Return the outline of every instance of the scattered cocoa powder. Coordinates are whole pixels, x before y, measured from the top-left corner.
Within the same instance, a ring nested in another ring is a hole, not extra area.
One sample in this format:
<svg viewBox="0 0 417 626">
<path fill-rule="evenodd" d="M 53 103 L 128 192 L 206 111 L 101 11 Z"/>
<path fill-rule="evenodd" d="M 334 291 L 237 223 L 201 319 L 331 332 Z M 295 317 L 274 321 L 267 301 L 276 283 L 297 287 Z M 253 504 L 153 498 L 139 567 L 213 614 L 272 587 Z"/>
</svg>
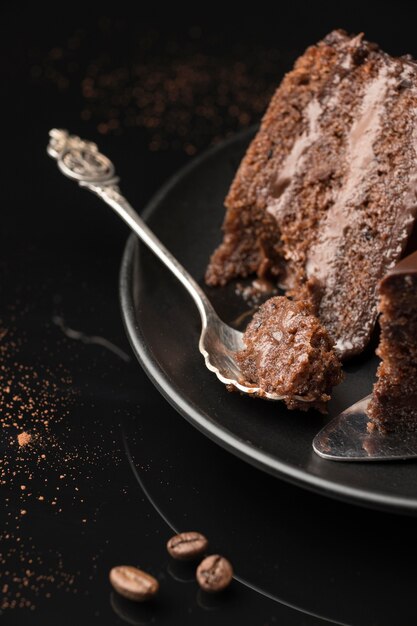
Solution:
<svg viewBox="0 0 417 626">
<path fill-rule="evenodd" d="M 286 51 L 286 60 L 277 46 L 260 43 L 244 47 L 240 44 L 233 44 L 225 34 L 218 33 L 214 39 L 209 37 L 202 26 L 194 25 L 187 34 L 175 32 L 162 34 L 144 27 L 140 35 L 132 39 L 128 55 L 124 58 L 117 43 L 120 39 L 120 29 L 128 29 L 126 22 L 115 23 L 100 19 L 92 34 L 89 29 L 78 29 L 65 45 L 52 48 L 45 59 L 33 58 L 32 77 L 36 84 L 53 84 L 63 96 L 69 90 L 80 95 L 80 108 L 78 113 L 82 122 L 94 124 L 98 133 L 119 135 L 140 128 L 150 151 L 180 150 L 191 156 L 210 144 L 214 144 L 237 131 L 258 122 L 269 101 L 280 75 L 291 63 L 292 55 Z M 93 56 L 89 43 L 93 36 L 95 42 Z"/>
<path fill-rule="evenodd" d="M 35 360 L 31 354 L 29 365 L 25 359 L 28 341 L 21 329 L 11 329 L 0 335 L 0 429 L 4 444 L 4 450 L 0 459 L 0 484 L 5 490 L 2 527 L 0 531 L 0 588 L 2 592 L 0 599 L 0 611 L 12 609 L 35 609 L 38 599 L 51 597 L 57 589 L 77 594 L 76 580 L 81 573 L 66 571 L 65 556 L 52 549 L 45 552 L 45 546 L 39 547 L 35 538 L 30 536 L 31 516 L 41 507 L 47 507 L 44 515 L 57 517 L 65 512 L 73 517 L 76 510 L 79 524 L 94 523 L 97 512 L 91 509 L 86 494 L 86 482 L 99 462 L 116 464 L 120 461 L 117 451 L 102 451 L 99 440 L 94 444 L 79 444 L 79 438 L 71 438 L 72 414 L 78 393 L 65 366 L 58 366 L 53 370 L 40 358 Z M 67 339 L 63 339 L 70 346 L 75 345 Z"/>
</svg>

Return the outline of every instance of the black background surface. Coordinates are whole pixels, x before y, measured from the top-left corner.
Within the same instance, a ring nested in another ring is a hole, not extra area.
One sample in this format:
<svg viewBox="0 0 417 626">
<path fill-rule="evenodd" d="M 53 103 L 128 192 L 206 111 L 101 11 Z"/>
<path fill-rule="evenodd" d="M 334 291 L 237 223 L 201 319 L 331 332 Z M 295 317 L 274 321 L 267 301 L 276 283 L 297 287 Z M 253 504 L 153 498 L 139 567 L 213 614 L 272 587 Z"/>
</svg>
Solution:
<svg viewBox="0 0 417 626">
<path fill-rule="evenodd" d="M 118 297 L 118 271 L 128 231 L 101 203 L 62 178 L 44 152 L 50 127 L 63 127 L 97 142 L 116 164 L 127 196 L 139 210 L 166 179 L 192 158 L 188 142 L 194 154 L 249 122 L 245 120 L 197 123 L 191 102 L 184 136 L 166 128 L 166 145 L 152 150 L 153 127 L 133 124 L 103 134 L 104 113 L 97 102 L 89 120 L 81 117 L 87 106 L 80 84 L 93 61 L 106 53 L 105 67 L 128 68 L 144 54 L 140 42 L 154 32 L 146 63 L 160 49 L 160 68 L 176 55 L 189 60 L 200 53 L 227 68 L 239 58 L 255 77 L 257 65 L 265 71 L 265 56 L 276 61 L 276 77 L 267 75 L 272 88 L 302 50 L 337 26 L 353 32 L 363 31 L 391 54 L 417 53 L 415 25 L 408 2 L 370 9 L 354 4 L 337 9 L 326 3 L 295 2 L 272 13 L 242 16 L 228 23 L 212 18 L 171 19 L 165 12 L 160 21 L 126 13 L 83 16 L 73 8 L 60 6 L 55 12 L 4 10 L 1 22 L 3 92 L 2 157 L 2 226 L 0 234 L 1 326 L 8 331 L 2 340 L 2 386 L 10 379 L 17 398 L 9 411 L 3 396 L 0 574 L 2 624 L 259 624 L 314 625 L 322 622 L 373 625 L 415 622 L 415 520 L 366 510 L 329 500 L 271 478 L 223 451 L 186 423 L 158 394 L 133 359 L 122 325 Z M 221 598 L 204 598 L 193 581 L 193 568 L 179 568 L 169 560 L 164 547 L 172 529 L 198 529 L 208 534 L 212 549 L 231 557 L 238 579 Z M 161 596 L 153 606 L 133 606 L 112 595 L 108 580 L 109 567 L 122 563 L 136 564 L 159 577 Z M 37 424 L 33 409 L 19 410 L 19 394 L 32 395 L 34 406 L 51 397 L 56 411 L 48 426 Z M 24 429 L 36 436 L 30 448 L 18 451 L 15 436 Z M 80 30 L 81 43 L 73 49 L 67 42 Z M 201 89 L 216 89 L 213 81 Z M 9 608 L 24 602 L 27 608 Z"/>
</svg>

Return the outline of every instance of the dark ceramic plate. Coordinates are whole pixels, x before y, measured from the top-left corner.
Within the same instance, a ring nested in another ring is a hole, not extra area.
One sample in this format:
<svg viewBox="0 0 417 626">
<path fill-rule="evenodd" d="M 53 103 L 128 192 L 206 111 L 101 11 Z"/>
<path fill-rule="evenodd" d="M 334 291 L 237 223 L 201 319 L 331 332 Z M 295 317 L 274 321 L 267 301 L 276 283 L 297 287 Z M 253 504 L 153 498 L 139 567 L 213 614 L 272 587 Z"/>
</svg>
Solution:
<svg viewBox="0 0 417 626">
<path fill-rule="evenodd" d="M 335 497 L 369 506 L 417 514 L 417 462 L 365 463 L 348 463 L 327 461 L 319 458 L 312 450 L 312 439 L 328 420 L 371 391 L 377 362 L 372 345 L 365 354 L 348 363 L 345 380 L 334 392 L 329 408 L 329 416 L 324 417 L 314 412 L 305 413 L 288 411 L 283 404 L 257 400 L 230 393 L 205 366 L 198 349 L 200 322 L 197 309 L 184 289 L 154 256 L 132 235 L 128 240 L 122 263 L 120 284 L 122 309 L 128 335 L 139 361 L 151 379 L 172 405 L 191 423 L 224 448 L 264 470 L 301 486 Z M 162 241 L 201 284 L 209 256 L 222 237 L 220 229 L 224 214 L 223 199 L 254 131 L 241 134 L 199 157 L 166 184 L 147 206 L 144 214 L 148 223 Z M 249 308 L 235 292 L 236 284 L 223 288 L 204 288 L 219 314 L 229 324 Z"/>
</svg>

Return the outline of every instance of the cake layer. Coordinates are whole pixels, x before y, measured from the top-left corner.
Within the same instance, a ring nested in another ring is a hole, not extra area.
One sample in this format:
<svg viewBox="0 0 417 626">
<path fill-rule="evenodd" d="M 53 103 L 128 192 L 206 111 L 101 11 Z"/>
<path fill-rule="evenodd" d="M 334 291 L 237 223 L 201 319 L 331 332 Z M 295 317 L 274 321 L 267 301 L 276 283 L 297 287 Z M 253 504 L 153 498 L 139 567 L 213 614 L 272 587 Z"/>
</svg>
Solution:
<svg viewBox="0 0 417 626">
<path fill-rule="evenodd" d="M 377 380 L 374 386 L 372 398 L 368 407 L 368 413 L 372 426 L 384 431 L 401 430 L 417 430 L 417 251 L 397 265 L 381 282 L 379 290 L 380 294 L 379 308 L 380 312 L 381 339 L 377 352 L 382 361 L 377 371 Z"/>
<path fill-rule="evenodd" d="M 376 320 L 376 289 L 378 281 L 401 257 L 416 214 L 417 166 L 417 66 L 408 58 L 394 59 L 360 36 L 353 37 L 336 30 L 315 46 L 310 47 L 285 77 L 272 99 L 259 130 L 240 166 L 225 202 L 227 209 L 224 225 L 224 240 L 212 256 L 206 275 L 207 284 L 222 285 L 235 276 L 246 276 L 252 273 L 272 277 L 294 298 L 308 300 L 331 335 L 339 353 L 343 357 L 361 352 L 368 342 Z"/>
</svg>

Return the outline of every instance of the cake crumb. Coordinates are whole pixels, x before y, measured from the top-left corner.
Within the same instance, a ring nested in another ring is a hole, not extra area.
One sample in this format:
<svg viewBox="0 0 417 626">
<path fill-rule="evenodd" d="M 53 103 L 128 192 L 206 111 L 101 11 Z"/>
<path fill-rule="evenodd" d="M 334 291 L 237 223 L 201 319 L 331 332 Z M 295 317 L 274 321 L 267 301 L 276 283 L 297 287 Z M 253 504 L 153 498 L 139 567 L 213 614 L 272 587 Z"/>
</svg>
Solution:
<svg viewBox="0 0 417 626">
<path fill-rule="evenodd" d="M 17 435 L 18 444 L 20 447 L 24 447 L 30 443 L 32 438 L 31 434 L 24 431 Z"/>
<path fill-rule="evenodd" d="M 312 407 L 325 414 L 332 387 L 342 382 L 341 364 L 332 346 L 332 340 L 311 309 L 310 304 L 305 301 L 294 302 L 282 295 L 270 299 L 262 305 L 249 324 L 243 336 L 244 349 L 235 355 L 244 378 L 244 384 L 260 386 L 259 396 L 268 393 L 278 395 L 290 409 L 307 410 Z"/>
</svg>

